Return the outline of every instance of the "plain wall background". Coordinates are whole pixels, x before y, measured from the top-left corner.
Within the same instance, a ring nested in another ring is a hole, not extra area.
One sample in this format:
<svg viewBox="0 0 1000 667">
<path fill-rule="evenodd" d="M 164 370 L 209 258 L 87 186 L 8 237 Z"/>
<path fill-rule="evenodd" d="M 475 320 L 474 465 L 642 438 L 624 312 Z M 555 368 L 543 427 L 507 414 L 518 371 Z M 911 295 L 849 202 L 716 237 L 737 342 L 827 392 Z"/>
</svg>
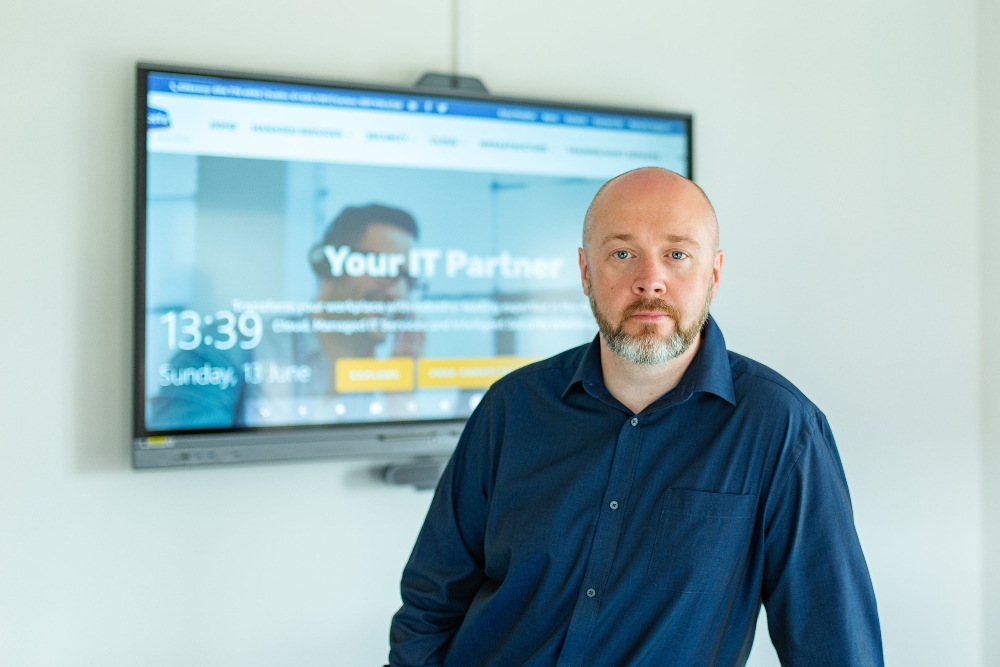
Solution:
<svg viewBox="0 0 1000 667">
<path fill-rule="evenodd" d="M 984 562 L 985 566 L 984 665 L 1000 667 L 1000 496 L 997 492 L 1000 487 L 1000 409 L 1000 351 L 996 343 L 1000 338 L 1000 264 L 996 261 L 1000 252 L 1000 0 L 982 0 L 980 21 L 980 69 L 981 175 L 983 298 L 983 391 L 985 538 Z"/>
<path fill-rule="evenodd" d="M 1000 33 L 996 0 L 801 3 L 785 0 L 704 2 L 467 1 L 460 12 L 459 63 L 497 92 L 692 111 L 696 120 L 696 175 L 718 207 L 727 259 L 715 312 L 731 348 L 777 368 L 825 410 L 837 435 L 880 608 L 888 665 L 983 665 L 983 429 L 994 481 L 998 476 L 997 426 L 979 406 L 1000 396 L 1000 364 L 984 342 L 999 329 L 1000 276 L 985 260 L 1000 238 L 978 218 L 981 205 L 995 223 L 1000 204 L 985 183 L 999 172 L 997 56 L 979 44 Z M 4 665 L 372 665 L 385 659 L 388 619 L 398 603 L 397 581 L 430 496 L 372 483 L 363 463 L 320 463 L 137 473 L 128 467 L 131 339 L 133 64 L 139 59 L 399 83 L 451 66 L 452 7 L 446 0 L 365 2 L 179 0 L 167 6 L 113 0 L 30 2 L 0 4 L 0 283 L 3 287 L 0 345 L 0 659 Z M 991 503 L 987 536 L 996 563 L 998 503 Z M 989 566 L 993 606 L 984 606 L 996 626 L 997 571 Z M 754 656 L 755 665 L 775 664 L 766 647 Z M 979 117 L 989 141 L 980 152 Z"/>
</svg>

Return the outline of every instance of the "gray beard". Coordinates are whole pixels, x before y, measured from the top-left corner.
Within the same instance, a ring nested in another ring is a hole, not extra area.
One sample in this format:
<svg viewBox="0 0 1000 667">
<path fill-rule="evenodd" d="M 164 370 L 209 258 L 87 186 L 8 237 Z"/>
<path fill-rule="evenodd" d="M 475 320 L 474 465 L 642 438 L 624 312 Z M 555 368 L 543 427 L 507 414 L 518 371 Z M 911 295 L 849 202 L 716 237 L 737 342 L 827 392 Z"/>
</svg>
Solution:
<svg viewBox="0 0 1000 667">
<path fill-rule="evenodd" d="M 669 305 L 662 308 L 675 322 L 675 330 L 666 337 L 658 336 L 655 324 L 645 325 L 639 335 L 634 336 L 624 331 L 622 321 L 616 327 L 601 313 L 595 301 L 593 288 L 588 288 L 589 298 L 592 311 L 599 327 L 600 333 L 609 349 L 617 356 L 630 363 L 648 365 L 661 364 L 678 357 L 688 350 L 698 337 L 708 319 L 711 300 L 711 287 L 698 320 L 690 327 L 686 329 L 681 327 L 679 313 Z"/>
</svg>

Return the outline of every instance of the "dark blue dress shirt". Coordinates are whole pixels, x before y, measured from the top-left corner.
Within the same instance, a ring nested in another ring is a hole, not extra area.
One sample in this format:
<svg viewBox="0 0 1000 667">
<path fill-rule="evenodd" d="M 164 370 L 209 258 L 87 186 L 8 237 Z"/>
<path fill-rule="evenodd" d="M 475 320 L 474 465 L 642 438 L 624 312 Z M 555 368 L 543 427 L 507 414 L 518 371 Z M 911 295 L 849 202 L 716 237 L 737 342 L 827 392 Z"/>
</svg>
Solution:
<svg viewBox="0 0 1000 667">
<path fill-rule="evenodd" d="M 440 482 L 401 582 L 403 605 L 392 622 L 390 661 L 394 667 L 438 666 L 453 667 L 500 666 L 616 667 L 645 665 L 726 667 L 746 664 L 761 603 L 766 606 L 771 639 L 784 666 L 883 666 L 875 596 L 854 525 L 846 478 L 825 416 L 788 381 L 763 365 L 726 350 L 721 332 L 711 318 L 704 329 L 700 348 L 678 386 L 635 416 L 608 392 L 602 380 L 599 340 L 514 372 L 495 384 L 475 411 Z"/>
</svg>

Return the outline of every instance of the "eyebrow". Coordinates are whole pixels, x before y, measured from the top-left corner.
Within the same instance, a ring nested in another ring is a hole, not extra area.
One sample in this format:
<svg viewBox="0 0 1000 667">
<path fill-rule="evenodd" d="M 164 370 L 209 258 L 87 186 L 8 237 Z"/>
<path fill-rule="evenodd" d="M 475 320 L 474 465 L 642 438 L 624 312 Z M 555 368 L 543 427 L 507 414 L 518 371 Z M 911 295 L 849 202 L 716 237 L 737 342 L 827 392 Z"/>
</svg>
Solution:
<svg viewBox="0 0 1000 667">
<path fill-rule="evenodd" d="M 668 235 L 667 240 L 672 243 L 689 243 L 697 247 L 700 247 L 700 244 L 694 238 L 686 236 L 680 235 Z"/>
<path fill-rule="evenodd" d="M 667 235 L 666 240 L 671 243 L 689 243 L 700 248 L 700 244 L 694 239 L 688 236 L 678 235 Z M 633 234 L 623 233 L 606 236 L 602 242 L 602 246 L 612 241 L 622 241 L 629 242 L 634 240 Z"/>
</svg>

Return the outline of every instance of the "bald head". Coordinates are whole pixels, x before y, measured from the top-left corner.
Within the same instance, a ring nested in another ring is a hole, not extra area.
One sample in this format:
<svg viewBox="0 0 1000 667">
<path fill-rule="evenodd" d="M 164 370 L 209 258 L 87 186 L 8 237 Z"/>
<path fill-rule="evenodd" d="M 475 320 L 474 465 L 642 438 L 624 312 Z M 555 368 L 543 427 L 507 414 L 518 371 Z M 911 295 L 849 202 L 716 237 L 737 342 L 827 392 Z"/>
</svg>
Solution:
<svg viewBox="0 0 1000 667">
<path fill-rule="evenodd" d="M 714 208 L 703 190 L 692 181 L 672 171 L 657 167 L 644 167 L 624 173 L 609 180 L 598 190 L 585 215 L 583 230 L 583 250 L 589 254 L 594 233 L 600 220 L 607 216 L 614 216 L 639 204 L 652 204 L 664 214 L 689 218 L 700 222 L 707 226 L 715 251 L 719 245 L 719 228 Z"/>
</svg>

